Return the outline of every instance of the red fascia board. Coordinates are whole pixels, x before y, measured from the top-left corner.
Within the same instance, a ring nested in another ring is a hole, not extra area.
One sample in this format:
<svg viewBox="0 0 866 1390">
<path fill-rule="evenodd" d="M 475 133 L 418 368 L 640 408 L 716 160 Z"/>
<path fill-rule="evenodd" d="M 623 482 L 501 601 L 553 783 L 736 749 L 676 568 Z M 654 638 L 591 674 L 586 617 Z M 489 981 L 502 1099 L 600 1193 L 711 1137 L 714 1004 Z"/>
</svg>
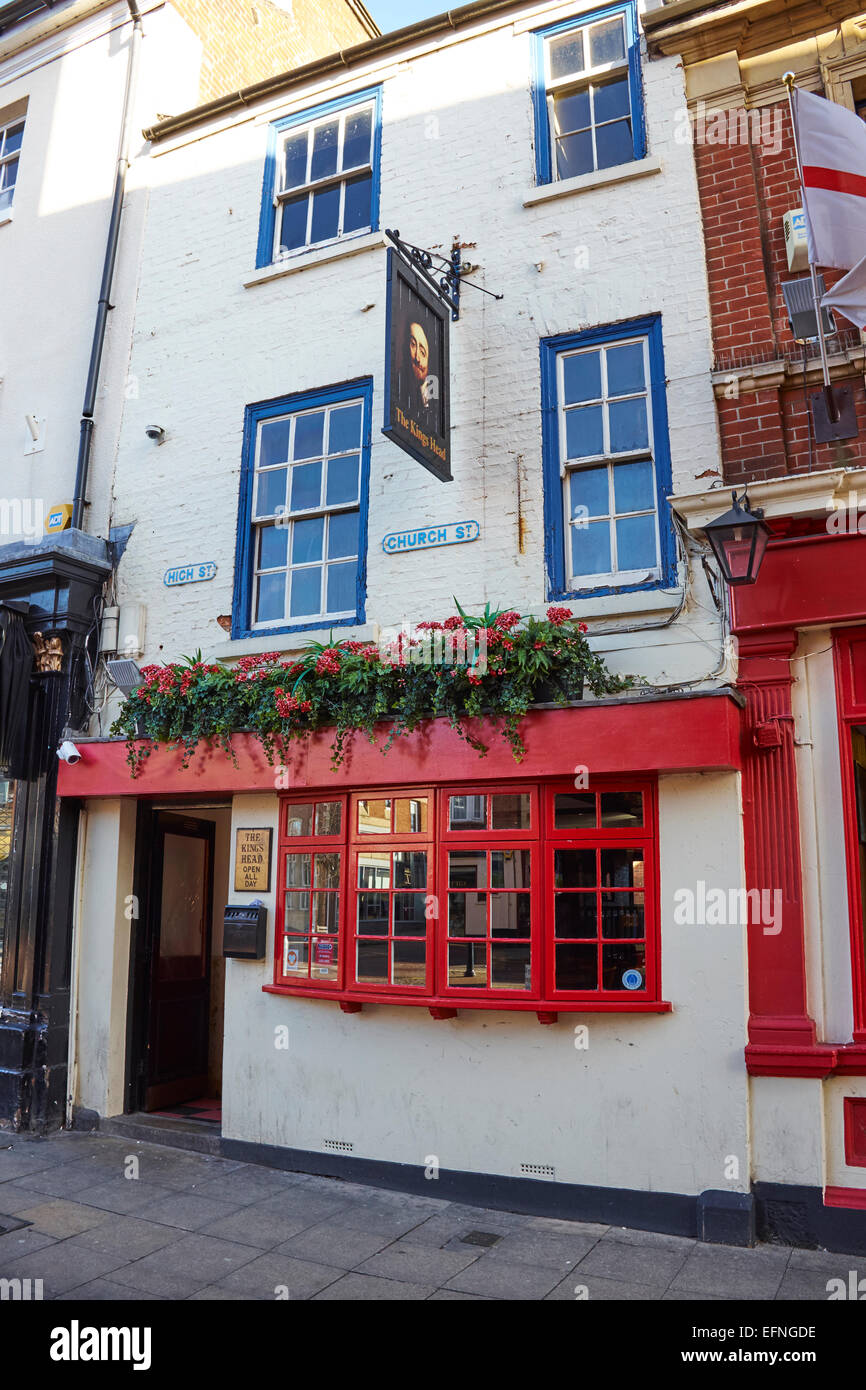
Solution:
<svg viewBox="0 0 866 1390">
<path fill-rule="evenodd" d="M 342 765 L 335 771 L 330 764 L 332 741 L 327 730 L 289 746 L 286 764 L 290 789 L 415 784 L 433 779 L 477 781 L 562 776 L 583 765 L 593 775 L 739 769 L 741 708 L 729 692 L 714 695 L 611 703 L 599 701 L 562 709 L 530 711 L 522 726 L 527 756 L 518 764 L 497 728 L 483 720 L 472 725 L 489 746 L 487 756 L 479 757 L 444 720 L 429 720 L 410 736 L 398 738 L 386 756 L 363 735 L 356 736 Z M 182 752 L 161 745 L 152 752 L 137 779 L 131 777 L 124 740 L 79 742 L 80 762 L 59 767 L 59 796 L 80 798 L 225 795 L 271 791 L 277 786 L 275 774 L 256 735 L 238 733 L 233 740 L 237 767 L 221 748 L 198 748 L 187 768 L 182 768 Z"/>
<path fill-rule="evenodd" d="M 733 630 L 737 635 L 779 628 L 795 628 L 812 624 L 839 623 L 862 620 L 864 615 L 863 574 L 866 567 L 866 536 L 855 532 L 839 532 L 772 542 L 767 548 L 756 584 L 731 588 Z"/>
</svg>

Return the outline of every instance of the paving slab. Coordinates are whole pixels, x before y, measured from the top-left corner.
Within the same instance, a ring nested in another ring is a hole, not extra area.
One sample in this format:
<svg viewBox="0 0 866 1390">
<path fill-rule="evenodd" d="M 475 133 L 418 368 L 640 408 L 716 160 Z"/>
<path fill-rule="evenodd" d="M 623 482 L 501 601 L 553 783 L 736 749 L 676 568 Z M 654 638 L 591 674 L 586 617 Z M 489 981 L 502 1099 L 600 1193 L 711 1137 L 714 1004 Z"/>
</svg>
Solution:
<svg viewBox="0 0 866 1390">
<path fill-rule="evenodd" d="M 578 1277 L 594 1275 L 627 1283 L 642 1284 L 659 1295 L 669 1286 L 688 1258 L 690 1252 L 686 1250 L 674 1251 L 618 1243 L 602 1238 L 577 1266 Z"/>
<path fill-rule="evenodd" d="M 432 1288 L 352 1272 L 345 1275 L 315 1295 L 313 1301 L 422 1301 L 427 1299 L 436 1291 Z"/>
<path fill-rule="evenodd" d="M 270 1209 L 263 1210 L 259 1204 L 241 1208 L 228 1216 L 217 1219 L 202 1228 L 202 1233 L 254 1247 L 256 1251 L 270 1250 L 317 1223 L 321 1220 L 322 1212 L 281 1212 Z"/>
<path fill-rule="evenodd" d="M 276 1247 L 274 1253 L 287 1255 L 325 1265 L 330 1265 L 347 1271 L 356 1267 L 391 1243 L 391 1236 L 378 1233 L 361 1231 L 327 1222 L 308 1227 Z"/>
<path fill-rule="evenodd" d="M 89 1250 L 67 1240 L 55 1241 L 39 1250 L 19 1257 L 4 1257 L 0 1271 L 4 1277 L 39 1279 L 43 1281 L 45 1298 L 53 1298 L 115 1270 L 125 1262 L 123 1254 Z"/>
<path fill-rule="evenodd" d="M 185 1231 L 133 1217 L 105 1213 L 99 1224 L 71 1238 L 73 1242 L 89 1248 L 107 1253 L 116 1250 L 124 1254 L 127 1260 L 133 1261 L 153 1252 L 183 1237 Z"/>
<path fill-rule="evenodd" d="M 190 1191 L 172 1193 L 138 1209 L 136 1214 L 143 1220 L 191 1231 L 196 1230 L 233 1215 L 240 1209 L 235 1204 L 199 1195 Z"/>
<path fill-rule="evenodd" d="M 55 1301 L 104 1301 L 108 1302 L 123 1301 L 167 1301 L 156 1294 L 146 1292 L 107 1280 L 97 1279 L 59 1295 Z"/>
<path fill-rule="evenodd" d="M 490 1298 L 513 1300 L 541 1300 L 560 1282 L 561 1276 L 557 1271 L 498 1258 L 496 1254 L 491 1253 L 474 1263 L 449 1280 L 445 1287 L 463 1292 L 478 1293 Z"/>
<path fill-rule="evenodd" d="M 359 1272 L 409 1283 L 425 1284 L 439 1287 L 446 1284 L 448 1280 L 476 1261 L 483 1254 L 480 1248 L 464 1247 L 463 1252 L 439 1250 L 432 1247 L 423 1247 L 399 1240 L 370 1258 L 360 1267 Z"/>
<path fill-rule="evenodd" d="M 120 1177 L 115 1177 L 93 1187 L 87 1188 L 76 1194 L 76 1201 L 99 1209 L 122 1214 L 133 1213 L 158 1200 L 173 1195 L 172 1190 L 154 1183 Z"/>
<path fill-rule="evenodd" d="M 644 1283 L 636 1283 L 590 1275 L 583 1275 L 577 1270 L 568 1274 L 546 1297 L 546 1301 L 568 1301 L 579 1303 L 598 1301 L 656 1301 L 659 1295 Z"/>
<path fill-rule="evenodd" d="M 8 1263 L 27 1254 L 32 1253 L 52 1244 L 56 1243 L 56 1237 L 29 1228 L 25 1228 L 0 1236 L 0 1273 L 5 1273 Z"/>
<path fill-rule="evenodd" d="M 747 1250 L 724 1246 L 700 1246 L 691 1252 L 671 1282 L 672 1289 L 714 1294 L 731 1299 L 766 1300 L 774 1298 L 781 1284 L 791 1252 L 782 1247 L 766 1247 Z"/>
<path fill-rule="evenodd" d="M 562 1274 L 576 1267 L 600 1241 L 598 1237 L 584 1235 L 577 1230 L 568 1235 L 561 1232 L 550 1234 L 538 1231 L 517 1231 L 506 1234 L 494 1247 L 497 1258 L 549 1268 Z M 454 1248 L 451 1242 L 448 1248 Z"/>
<path fill-rule="evenodd" d="M 298 1184 L 299 1178 L 294 1174 L 244 1164 L 240 1169 L 196 1183 L 194 1190 L 197 1195 L 231 1203 L 236 1207 L 252 1205 L 271 1196 L 275 1196 Z"/>
<path fill-rule="evenodd" d="M 19 1210 L 18 1219 L 29 1222 L 34 1230 L 59 1239 L 75 1235 L 99 1224 L 106 1219 L 106 1214 L 98 1209 L 61 1199 L 50 1200 Z"/>
<path fill-rule="evenodd" d="M 115 1280 L 131 1287 L 159 1294 L 172 1299 L 184 1299 L 200 1288 L 219 1282 L 235 1269 L 255 1257 L 254 1248 L 196 1233 L 187 1235 L 115 1272 Z"/>
<path fill-rule="evenodd" d="M 325 1266 L 287 1256 L 270 1253 L 259 1256 L 217 1282 L 226 1289 L 235 1290 L 261 1300 L 276 1300 L 287 1297 L 288 1301 L 307 1300 L 342 1276 L 340 1271 L 331 1266 Z"/>
<path fill-rule="evenodd" d="M 777 1301 L 829 1301 L 832 1287 L 828 1290 L 828 1282 L 835 1277 L 843 1278 L 847 1293 L 848 1287 L 847 1271 L 833 1275 L 824 1270 L 788 1266 L 775 1296 Z"/>
</svg>

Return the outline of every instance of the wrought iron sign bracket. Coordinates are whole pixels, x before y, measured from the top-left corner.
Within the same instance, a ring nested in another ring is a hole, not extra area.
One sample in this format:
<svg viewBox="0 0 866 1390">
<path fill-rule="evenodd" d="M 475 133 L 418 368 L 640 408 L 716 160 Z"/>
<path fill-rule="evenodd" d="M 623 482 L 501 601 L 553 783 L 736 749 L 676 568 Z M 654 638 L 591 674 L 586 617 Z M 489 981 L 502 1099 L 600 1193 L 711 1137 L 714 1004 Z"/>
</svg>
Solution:
<svg viewBox="0 0 866 1390">
<path fill-rule="evenodd" d="M 461 287 L 462 283 L 500 301 L 504 295 L 494 293 L 465 279 L 474 267 L 463 263 L 459 238 L 454 238 L 449 258 L 426 250 L 401 240 L 399 230 L 385 229 L 385 234 L 408 264 L 434 291 L 437 295 L 451 310 L 451 318 L 454 323 L 459 320 Z M 434 259 L 442 264 L 434 265 Z"/>
</svg>

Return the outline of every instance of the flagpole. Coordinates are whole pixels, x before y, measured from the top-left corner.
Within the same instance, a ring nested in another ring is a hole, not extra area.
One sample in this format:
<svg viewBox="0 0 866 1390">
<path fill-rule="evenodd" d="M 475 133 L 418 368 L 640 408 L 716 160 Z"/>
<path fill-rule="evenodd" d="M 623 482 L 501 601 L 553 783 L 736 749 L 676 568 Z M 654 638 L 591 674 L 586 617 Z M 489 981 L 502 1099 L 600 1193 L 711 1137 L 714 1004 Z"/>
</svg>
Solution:
<svg viewBox="0 0 866 1390">
<path fill-rule="evenodd" d="M 809 265 L 815 310 L 823 376 L 825 400 L 830 419 L 834 421 L 838 420 L 838 409 L 832 392 L 823 321 L 816 266 L 810 258 Z M 795 73 L 788 71 L 783 76 L 783 81 L 787 89 L 793 136 L 795 154 L 804 210 L 808 219 L 807 204 L 793 99 Z"/>
</svg>

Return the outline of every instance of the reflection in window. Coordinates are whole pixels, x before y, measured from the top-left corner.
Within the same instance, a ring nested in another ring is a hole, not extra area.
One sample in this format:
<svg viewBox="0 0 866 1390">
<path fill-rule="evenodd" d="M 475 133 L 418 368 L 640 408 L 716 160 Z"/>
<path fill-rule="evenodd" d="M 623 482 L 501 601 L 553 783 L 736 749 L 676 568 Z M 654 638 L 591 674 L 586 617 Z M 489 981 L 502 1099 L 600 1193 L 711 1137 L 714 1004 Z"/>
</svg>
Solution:
<svg viewBox="0 0 866 1390">
<path fill-rule="evenodd" d="M 9 898 L 12 857 L 14 801 L 14 782 L 0 778 L 0 976 L 2 976 L 3 951 Z"/>
</svg>

